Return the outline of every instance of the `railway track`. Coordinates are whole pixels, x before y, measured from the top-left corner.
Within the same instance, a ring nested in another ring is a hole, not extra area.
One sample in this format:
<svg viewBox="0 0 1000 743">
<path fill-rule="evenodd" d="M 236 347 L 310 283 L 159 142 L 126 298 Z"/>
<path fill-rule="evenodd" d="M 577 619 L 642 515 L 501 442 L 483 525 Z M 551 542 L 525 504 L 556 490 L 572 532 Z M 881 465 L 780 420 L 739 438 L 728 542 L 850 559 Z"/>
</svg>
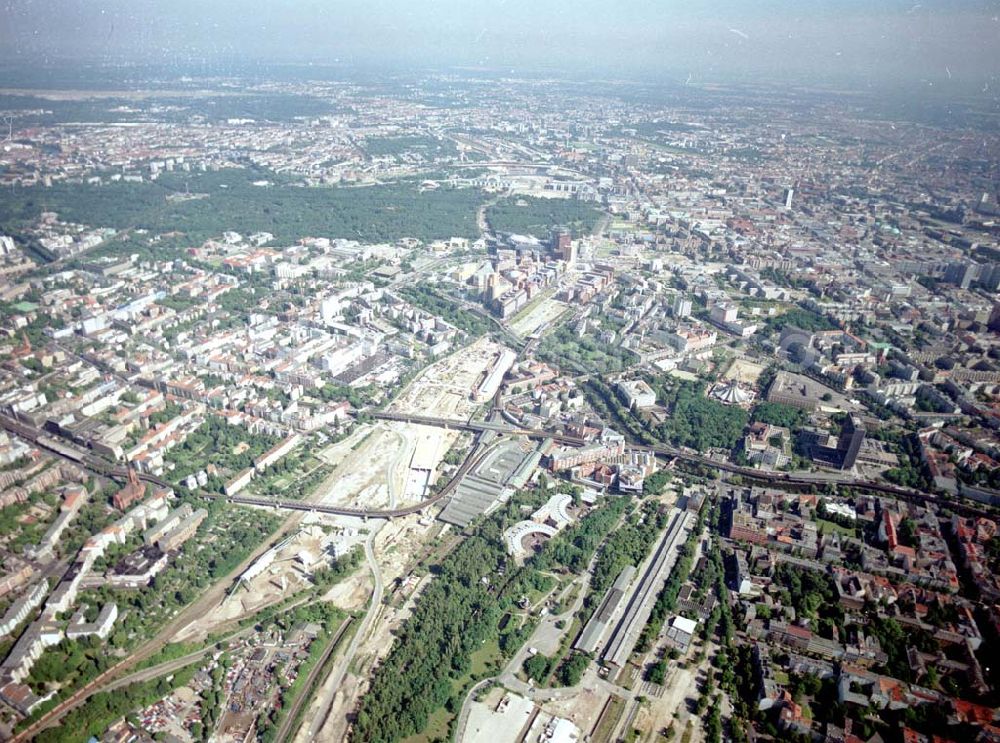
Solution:
<svg viewBox="0 0 1000 743">
<path fill-rule="evenodd" d="M 833 475 L 826 479 L 817 479 L 789 473 L 763 471 L 709 458 L 692 452 L 664 445 L 652 445 L 630 444 L 628 448 L 639 451 L 645 451 L 684 462 L 736 474 L 755 481 L 779 485 L 806 487 L 822 486 L 827 483 L 838 486 L 850 487 L 862 491 L 889 495 L 921 504 L 945 505 L 955 511 L 968 515 L 994 518 L 996 513 L 963 501 L 945 499 L 937 495 L 870 480 L 859 480 Z M 380 412 L 373 414 L 376 418 L 459 430 L 476 431 L 490 430 L 511 435 L 520 435 L 536 439 L 550 439 L 558 443 L 573 446 L 582 446 L 592 443 L 580 438 L 534 429 L 502 424 L 439 418 L 428 416 Z"/>
<path fill-rule="evenodd" d="M 464 476 L 483 459 L 485 452 L 478 452 L 475 448 L 445 486 L 436 494 L 415 504 L 395 509 L 360 509 L 273 498 L 202 493 L 203 497 L 238 504 L 288 510 L 323 513 L 371 519 L 390 519 L 418 513 L 449 496 Z M 33 443 L 40 448 L 99 474 L 116 479 L 125 479 L 128 475 L 128 469 L 107 461 L 88 452 L 81 451 L 47 435 L 43 432 L 6 416 L 0 416 L 0 426 Z M 173 488 L 172 484 L 162 478 L 147 473 L 135 473 L 139 480 L 166 488 Z"/>
<path fill-rule="evenodd" d="M 679 460 L 686 463 L 723 471 L 765 484 L 801 487 L 814 487 L 826 484 L 848 487 L 865 492 L 888 495 L 923 505 L 944 505 L 962 515 L 995 518 L 995 511 L 976 506 L 964 500 L 949 500 L 938 495 L 870 480 L 859 480 L 834 476 L 821 480 L 788 473 L 762 471 L 714 459 L 670 446 L 631 444 L 629 448 Z M 223 499 L 238 504 L 370 518 L 390 519 L 416 513 L 450 495 L 460 480 L 478 461 L 470 456 L 451 480 L 439 493 L 417 504 L 398 509 L 354 509 L 335 506 L 313 505 L 298 501 L 205 494 L 209 498 Z M 500 423 L 386 412 L 374 412 L 373 418 L 480 433 L 488 431 L 543 440 L 547 439 L 570 446 L 583 446 L 591 443 L 581 438 Z M 0 414 L 0 426 L 36 444 L 41 448 L 101 474 L 121 479 L 127 476 L 127 469 L 69 446 L 37 429 Z M 173 486 L 161 478 L 147 474 L 137 474 L 140 480 L 168 488 Z"/>
<path fill-rule="evenodd" d="M 327 670 L 326 666 L 330 658 L 340 645 L 341 640 L 354 621 L 352 616 L 344 620 L 334 636 L 328 644 L 321 657 L 311 670 L 300 693 L 285 717 L 275 737 L 276 741 L 291 741 L 301 724 L 301 720 L 297 720 L 304 705 L 313 697 L 318 680 L 321 674 Z"/>
</svg>

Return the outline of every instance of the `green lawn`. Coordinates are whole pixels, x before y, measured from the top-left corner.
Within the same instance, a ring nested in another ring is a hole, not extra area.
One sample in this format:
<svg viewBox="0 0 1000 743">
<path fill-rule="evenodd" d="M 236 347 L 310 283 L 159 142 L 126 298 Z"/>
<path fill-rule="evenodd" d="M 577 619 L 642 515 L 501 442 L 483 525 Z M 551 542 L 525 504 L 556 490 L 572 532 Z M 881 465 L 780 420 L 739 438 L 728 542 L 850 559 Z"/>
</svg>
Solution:
<svg viewBox="0 0 1000 743">
<path fill-rule="evenodd" d="M 548 586 L 545 590 L 541 590 L 533 588 L 528 591 L 527 596 L 531 606 L 535 606 L 552 592 L 555 585 L 554 579 L 549 579 Z"/>
<path fill-rule="evenodd" d="M 425 729 L 422 733 L 411 736 L 403 740 L 402 743 L 432 743 L 435 741 L 446 740 L 448 737 L 450 726 L 455 716 L 442 707 L 437 709 L 431 714 L 427 725 Z"/>
<path fill-rule="evenodd" d="M 494 664 L 503 658 L 497 639 L 491 638 L 470 656 L 470 671 L 458 678 L 451 681 L 452 688 L 455 693 L 463 693 L 478 680 L 489 675 L 493 672 Z"/>
<path fill-rule="evenodd" d="M 498 642 L 495 638 L 491 638 L 478 650 L 471 655 L 471 675 L 477 678 L 489 675 L 493 666 L 494 662 L 501 660 L 503 656 L 500 650 Z"/>
<path fill-rule="evenodd" d="M 815 518 L 820 534 L 826 534 L 832 532 L 840 532 L 843 536 L 854 537 L 855 535 L 855 529 L 843 526 L 834 522 L 817 517 Z"/>
</svg>

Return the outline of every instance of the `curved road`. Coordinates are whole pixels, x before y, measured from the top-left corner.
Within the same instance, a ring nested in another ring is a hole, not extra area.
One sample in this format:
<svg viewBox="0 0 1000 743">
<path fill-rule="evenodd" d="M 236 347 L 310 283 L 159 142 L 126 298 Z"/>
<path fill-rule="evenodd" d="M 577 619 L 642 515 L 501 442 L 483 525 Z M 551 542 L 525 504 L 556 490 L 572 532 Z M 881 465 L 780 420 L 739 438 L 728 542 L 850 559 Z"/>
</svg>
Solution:
<svg viewBox="0 0 1000 743">
<path fill-rule="evenodd" d="M 473 698 L 479 689 L 492 682 L 496 682 L 533 700 L 555 698 L 579 689 L 579 685 L 575 687 L 539 690 L 520 681 L 515 675 L 517 670 L 523 664 L 528 648 L 540 644 L 537 639 L 541 632 L 545 631 L 547 625 L 553 626 L 562 619 L 566 624 L 565 629 L 559 631 L 559 638 L 572 627 L 572 619 L 582 607 L 589 588 L 591 572 L 600 550 L 598 548 L 592 557 L 585 572 L 575 579 L 562 591 L 563 595 L 576 584 L 580 589 L 572 605 L 560 615 L 547 616 L 536 626 L 528 640 L 514 655 L 499 675 L 485 678 L 475 684 L 465 696 L 455 727 L 455 740 L 459 743 L 464 739 Z M 552 696 L 545 696 L 548 691 Z"/>
<path fill-rule="evenodd" d="M 335 670 L 331 674 L 330 678 L 324 685 L 328 684 L 329 688 L 307 729 L 306 741 L 317 741 L 317 735 L 327 722 L 335 697 L 341 686 L 344 678 L 361 642 L 369 632 L 380 610 L 384 589 L 382 576 L 375 558 L 373 544 L 377 531 L 372 531 L 365 543 L 365 554 L 374 579 L 374 585 L 369 608 L 361 625 L 353 636 L 348 649 L 340 659 Z M 303 726 L 300 731 L 307 728 Z"/>
</svg>

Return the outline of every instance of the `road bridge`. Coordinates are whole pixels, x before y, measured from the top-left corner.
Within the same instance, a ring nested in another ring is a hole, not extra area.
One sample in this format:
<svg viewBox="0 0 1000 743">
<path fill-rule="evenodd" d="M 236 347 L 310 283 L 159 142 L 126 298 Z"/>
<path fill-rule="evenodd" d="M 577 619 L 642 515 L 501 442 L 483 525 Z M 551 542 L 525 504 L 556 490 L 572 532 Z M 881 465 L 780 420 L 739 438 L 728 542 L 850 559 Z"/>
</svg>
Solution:
<svg viewBox="0 0 1000 743">
<path fill-rule="evenodd" d="M 854 488 L 860 491 L 896 497 L 922 505 L 943 505 L 962 515 L 993 518 L 993 511 L 973 505 L 966 500 L 952 500 L 942 496 L 871 480 L 856 480 L 850 475 L 833 472 L 820 474 L 775 472 L 754 469 L 666 445 L 629 444 L 630 449 L 649 452 L 686 463 L 723 471 L 769 485 L 807 488 L 827 484 Z M 448 496 L 473 465 L 474 450 L 450 482 L 437 494 L 419 503 L 399 509 L 358 509 L 263 497 L 233 496 L 203 493 L 205 497 L 223 499 L 229 502 L 291 510 L 310 511 L 339 515 L 389 519 L 418 512 Z M 591 443 L 581 438 L 535 429 L 514 426 L 505 423 L 445 418 L 404 413 L 373 412 L 374 418 L 478 433 L 488 431 L 502 434 L 523 436 L 540 440 L 551 439 L 557 443 L 570 446 L 582 446 Z M 127 469 L 102 459 L 89 452 L 83 452 L 51 438 L 36 429 L 6 416 L 0 415 L 0 426 L 33 442 L 41 448 L 103 475 L 120 479 L 127 477 Z M 139 479 L 164 487 L 174 487 L 162 478 L 147 474 L 138 474 Z"/>
</svg>

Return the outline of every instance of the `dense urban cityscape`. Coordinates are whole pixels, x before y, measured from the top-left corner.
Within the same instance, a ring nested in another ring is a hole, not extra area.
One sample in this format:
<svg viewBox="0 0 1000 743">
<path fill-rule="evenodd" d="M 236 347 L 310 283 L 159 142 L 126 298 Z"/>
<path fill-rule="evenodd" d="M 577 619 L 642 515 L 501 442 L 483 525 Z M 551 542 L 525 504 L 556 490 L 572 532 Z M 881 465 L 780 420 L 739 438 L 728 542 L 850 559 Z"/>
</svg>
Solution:
<svg viewBox="0 0 1000 743">
<path fill-rule="evenodd" d="M 50 741 L 655 741 L 1000 741 L 1000 139 L 995 104 L 903 105 L 864 94 L 777 85 L 596 82 L 470 71 L 356 77 L 318 68 L 250 76 L 153 76 L 115 88 L 79 70 L 79 83 L 2 90 L 0 171 L 0 739 Z"/>
</svg>

